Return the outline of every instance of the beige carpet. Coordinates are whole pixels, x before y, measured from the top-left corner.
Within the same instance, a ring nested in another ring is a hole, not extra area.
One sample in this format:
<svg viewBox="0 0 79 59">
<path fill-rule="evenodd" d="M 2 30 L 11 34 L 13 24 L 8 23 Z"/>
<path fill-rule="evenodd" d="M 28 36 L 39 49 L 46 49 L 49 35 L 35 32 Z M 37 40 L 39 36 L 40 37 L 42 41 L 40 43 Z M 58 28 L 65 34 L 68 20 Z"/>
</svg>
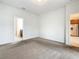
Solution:
<svg viewBox="0 0 79 59">
<path fill-rule="evenodd" d="M 79 52 L 67 47 L 60 43 L 55 42 L 46 40 L 45 39 L 37 38 L 36 39 L 32 39 L 19 42 L 15 44 L 9 44 L 2 46 L 0 46 L 0 59 L 79 59 Z"/>
</svg>

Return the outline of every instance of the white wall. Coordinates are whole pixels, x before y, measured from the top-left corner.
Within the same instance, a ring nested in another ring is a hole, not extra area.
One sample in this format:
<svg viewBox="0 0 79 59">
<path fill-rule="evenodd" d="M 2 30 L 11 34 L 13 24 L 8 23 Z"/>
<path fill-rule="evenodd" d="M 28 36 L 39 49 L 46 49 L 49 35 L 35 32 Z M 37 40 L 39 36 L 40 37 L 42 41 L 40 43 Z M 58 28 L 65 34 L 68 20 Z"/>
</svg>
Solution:
<svg viewBox="0 0 79 59">
<path fill-rule="evenodd" d="M 77 13 L 79 13 L 79 1 L 75 1 L 73 2 L 72 2 L 66 5 L 66 44 L 71 45 L 70 32 L 69 34 L 70 29 L 69 31 L 70 27 L 70 20 L 69 22 L 70 18 L 70 15 Z"/>
<path fill-rule="evenodd" d="M 21 9 L 15 8 L 4 4 L 0 3 L 0 44 L 8 43 L 16 41 L 18 41 L 14 39 L 15 34 L 14 33 L 14 17 L 20 17 L 24 19 L 24 39 L 30 38 L 37 37 L 39 33 L 38 32 L 38 19 L 37 18 L 39 17 L 31 13 L 29 13 Z"/>
<path fill-rule="evenodd" d="M 65 24 L 64 26 L 65 22 L 64 23 L 65 19 L 65 12 L 66 12 L 66 40 L 66 44 L 70 44 L 69 33 L 69 17 L 71 14 L 79 12 L 79 2 L 72 2 L 74 3 L 70 3 L 66 5 L 66 11 L 65 10 L 65 7 L 58 9 L 54 11 L 49 12 L 39 16 L 35 15 L 37 14 L 30 13 L 21 9 L 16 8 L 11 6 L 0 3 L 0 44 L 2 44 L 16 41 L 14 38 L 14 17 L 20 17 L 24 19 L 24 39 L 32 38 L 34 37 L 38 37 L 40 34 L 40 37 L 45 38 L 51 40 L 57 41 L 60 42 L 64 42 L 64 36 L 65 38 L 64 34 L 65 34 L 64 32 L 65 28 L 64 29 Z"/>
<path fill-rule="evenodd" d="M 41 16 L 40 20 L 41 18 L 40 27 L 41 27 L 40 31 L 40 35 L 43 39 L 44 38 L 56 41 L 61 42 L 65 43 L 64 42 L 64 28 L 65 14 L 65 8 L 61 8 L 54 11 L 50 12 L 49 12 L 43 15 L 41 15 Z"/>
</svg>

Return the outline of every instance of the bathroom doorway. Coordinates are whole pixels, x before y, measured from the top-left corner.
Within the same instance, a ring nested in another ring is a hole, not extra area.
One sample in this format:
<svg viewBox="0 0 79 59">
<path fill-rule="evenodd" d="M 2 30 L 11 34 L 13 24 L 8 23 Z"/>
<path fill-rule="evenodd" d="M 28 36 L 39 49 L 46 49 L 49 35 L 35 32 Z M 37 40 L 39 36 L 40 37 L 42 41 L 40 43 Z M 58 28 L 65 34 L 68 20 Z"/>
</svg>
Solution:
<svg viewBox="0 0 79 59">
<path fill-rule="evenodd" d="M 70 17 L 70 36 L 71 46 L 75 47 L 79 47 L 79 13 L 75 13 L 77 14 L 72 14 Z"/>
</svg>

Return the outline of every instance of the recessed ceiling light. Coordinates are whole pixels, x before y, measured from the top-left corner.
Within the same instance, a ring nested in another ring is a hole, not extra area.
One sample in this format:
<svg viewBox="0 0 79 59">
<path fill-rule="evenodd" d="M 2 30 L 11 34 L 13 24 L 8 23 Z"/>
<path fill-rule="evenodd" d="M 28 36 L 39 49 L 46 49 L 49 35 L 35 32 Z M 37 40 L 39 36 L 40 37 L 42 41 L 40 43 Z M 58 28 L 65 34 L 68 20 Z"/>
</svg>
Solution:
<svg viewBox="0 0 79 59">
<path fill-rule="evenodd" d="M 48 0 L 32 0 L 34 4 L 40 5 L 44 5 L 47 1 Z"/>
<path fill-rule="evenodd" d="M 37 0 L 38 2 L 42 2 L 42 0 Z"/>
</svg>

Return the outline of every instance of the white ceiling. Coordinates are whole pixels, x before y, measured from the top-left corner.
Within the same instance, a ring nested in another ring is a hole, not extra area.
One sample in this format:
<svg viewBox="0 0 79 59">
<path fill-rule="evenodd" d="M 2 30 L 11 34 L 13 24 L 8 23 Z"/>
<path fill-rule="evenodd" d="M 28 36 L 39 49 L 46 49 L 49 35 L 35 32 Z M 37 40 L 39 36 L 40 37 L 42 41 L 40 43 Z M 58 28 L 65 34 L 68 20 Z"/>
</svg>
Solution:
<svg viewBox="0 0 79 59">
<path fill-rule="evenodd" d="M 38 14 L 45 13 L 49 11 L 54 10 L 60 7 L 62 7 L 67 3 L 71 1 L 69 0 L 49 0 L 43 4 L 43 3 L 38 4 L 37 2 L 36 4 L 32 1 L 34 0 L 0 0 L 2 2 L 15 7 L 22 8 L 26 8 L 26 10 L 31 12 L 34 13 Z"/>
</svg>

